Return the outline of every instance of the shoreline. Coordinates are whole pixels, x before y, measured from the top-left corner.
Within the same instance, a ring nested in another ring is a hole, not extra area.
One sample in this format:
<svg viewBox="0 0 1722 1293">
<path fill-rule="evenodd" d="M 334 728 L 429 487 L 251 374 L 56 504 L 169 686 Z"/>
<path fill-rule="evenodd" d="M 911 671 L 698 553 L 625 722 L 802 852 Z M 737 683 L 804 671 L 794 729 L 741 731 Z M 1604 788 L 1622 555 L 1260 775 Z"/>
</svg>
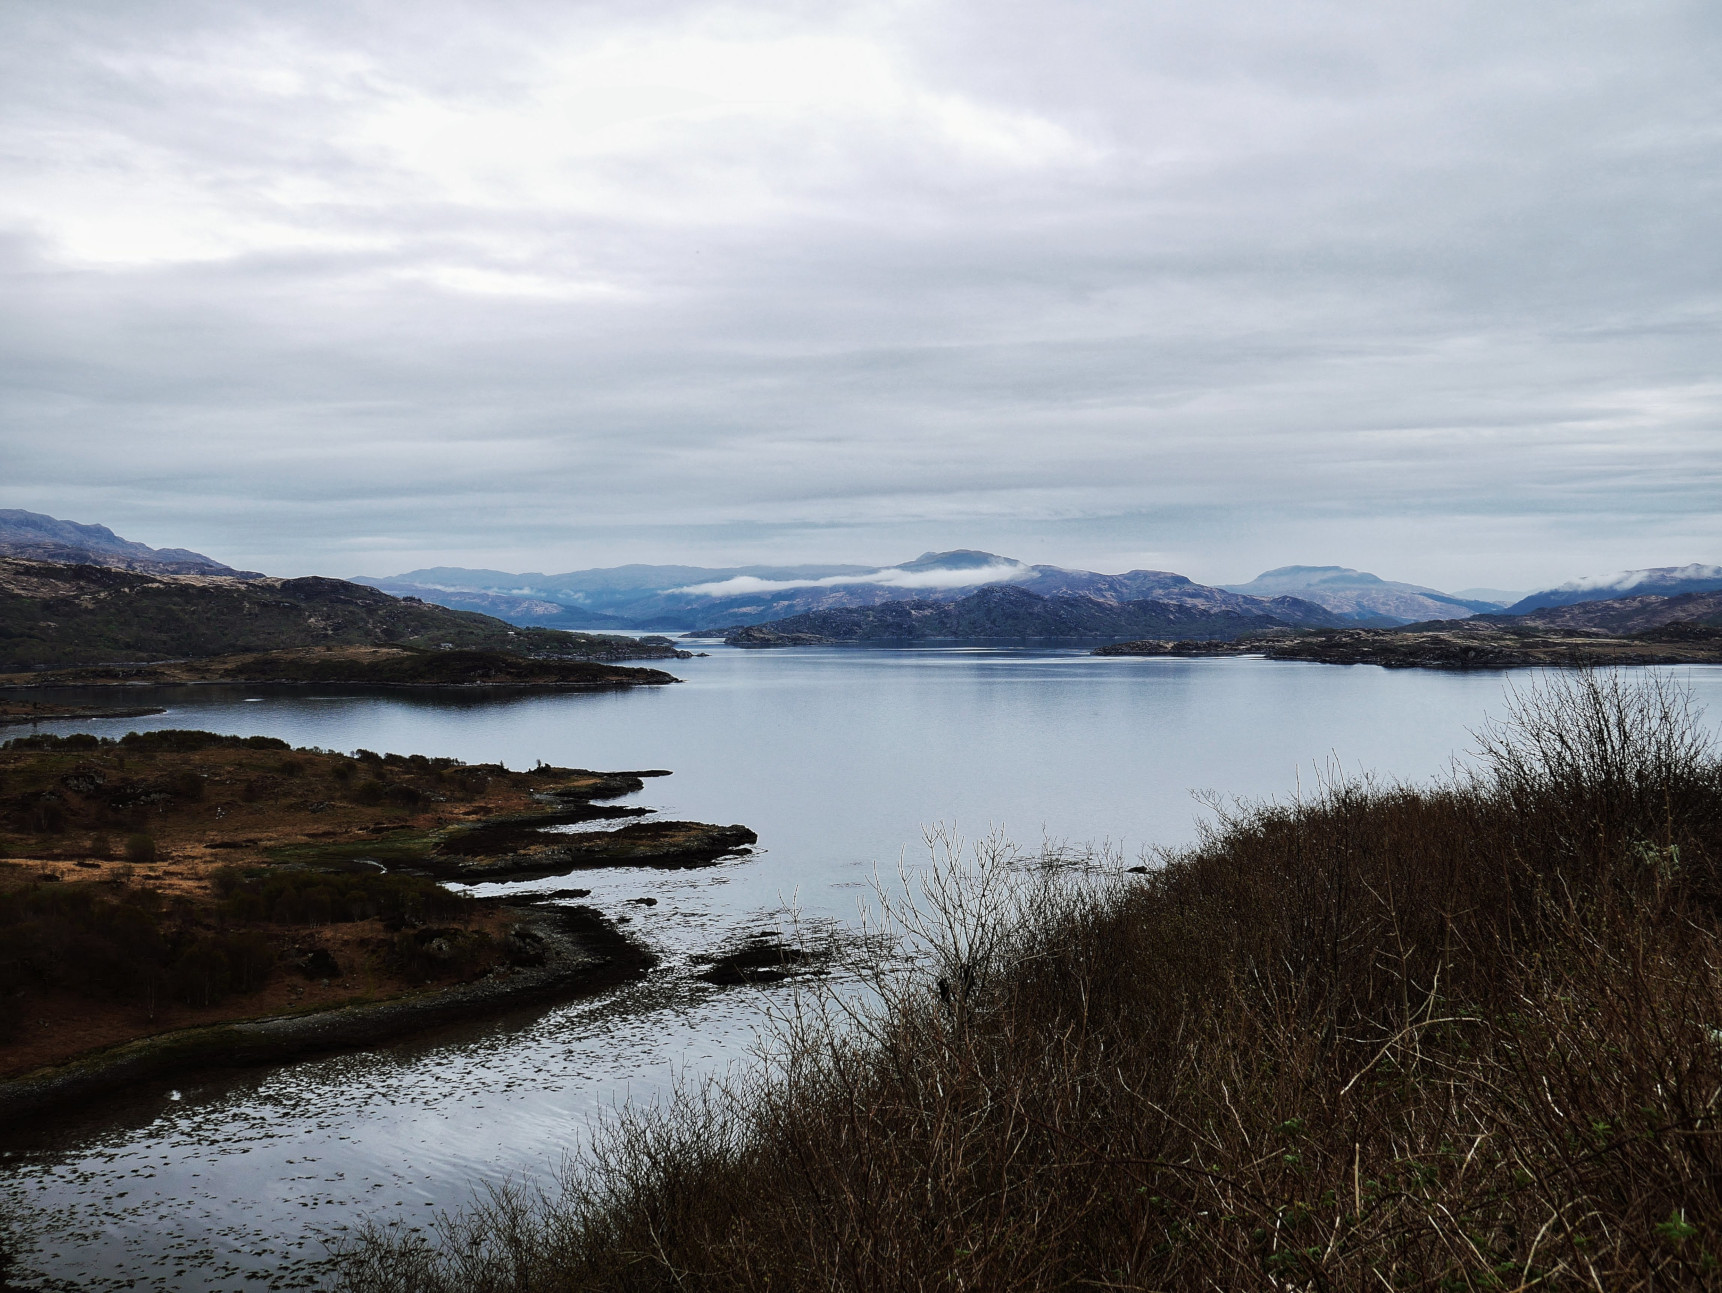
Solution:
<svg viewBox="0 0 1722 1293">
<path fill-rule="evenodd" d="M 403 687 L 535 687 L 557 689 L 585 689 L 667 684 L 681 680 L 665 671 L 608 658 L 519 654 L 504 650 L 429 649 L 394 646 L 298 647 L 150 661 L 72 664 L 43 668 L 12 668 L 0 675 L 0 688 L 36 690 L 58 687 L 224 683 L 247 685 L 343 685 Z M 656 660 L 691 658 L 691 653 L 665 645 L 626 658 Z"/>
<path fill-rule="evenodd" d="M 1519 632 L 1461 621 L 1408 629 L 1362 629 L 1256 638 L 1227 642 L 1146 639 L 1094 648 L 1089 655 L 1107 657 L 1213 658 L 1253 656 L 1273 660 L 1339 665 L 1371 664 L 1390 669 L 1424 669 L 1455 672 L 1542 668 L 1579 669 L 1588 667 L 1722 664 L 1722 633 L 1687 638 Z"/>
<path fill-rule="evenodd" d="M 657 963 L 657 955 L 633 940 L 593 908 L 519 904 L 521 922 L 531 927 L 546 951 L 546 963 L 421 992 L 294 1013 L 245 1018 L 173 1030 L 85 1052 L 66 1061 L 0 1080 L 0 1121 L 7 1121 L 99 1098 L 130 1085 L 193 1072 L 283 1064 L 314 1055 L 369 1047 L 449 1024 L 527 1004 L 578 999 L 642 975 Z"/>
<path fill-rule="evenodd" d="M 103 678 L 35 683 L 10 681 L 15 675 L 0 675 L 0 692 L 70 690 L 85 688 L 230 686 L 359 687 L 395 690 L 453 690 L 479 692 L 547 692 L 624 689 L 640 686 L 663 686 L 686 681 L 667 674 L 660 679 L 571 682 L 399 682 L 395 681 L 274 678 L 119 679 Z M 145 711 L 108 714 L 84 713 L 57 716 L 65 718 L 143 716 L 167 711 L 155 709 Z"/>
</svg>

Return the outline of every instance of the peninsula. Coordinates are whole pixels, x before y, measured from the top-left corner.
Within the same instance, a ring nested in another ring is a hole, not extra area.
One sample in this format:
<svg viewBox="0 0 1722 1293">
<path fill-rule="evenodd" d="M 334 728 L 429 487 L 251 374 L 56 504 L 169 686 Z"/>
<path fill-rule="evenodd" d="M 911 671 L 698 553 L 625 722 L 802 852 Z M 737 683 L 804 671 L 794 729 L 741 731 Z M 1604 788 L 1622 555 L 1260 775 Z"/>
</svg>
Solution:
<svg viewBox="0 0 1722 1293">
<path fill-rule="evenodd" d="M 476 899 L 438 881 L 505 879 L 611 866 L 702 867 L 747 853 L 757 837 L 747 827 L 650 820 L 650 809 L 613 804 L 666 771 L 606 772 L 544 766 L 521 772 L 444 758 L 294 749 L 278 739 L 166 730 L 107 740 L 88 735 L 21 737 L 0 746 L 0 1103 L 12 1113 L 179 1068 L 274 1060 L 376 1040 L 512 1002 L 575 995 L 643 970 L 652 960 L 594 910 L 525 899 Z M 559 827 L 613 821 L 621 824 L 568 834 Z"/>
<path fill-rule="evenodd" d="M 673 676 L 656 670 L 622 667 L 624 662 L 688 658 L 666 638 L 593 635 L 542 628 L 519 628 L 486 615 L 454 610 L 335 579 L 167 573 L 0 557 L 0 686 L 86 685 L 123 682 L 284 681 L 413 685 L 633 686 L 674 682 Z"/>
</svg>

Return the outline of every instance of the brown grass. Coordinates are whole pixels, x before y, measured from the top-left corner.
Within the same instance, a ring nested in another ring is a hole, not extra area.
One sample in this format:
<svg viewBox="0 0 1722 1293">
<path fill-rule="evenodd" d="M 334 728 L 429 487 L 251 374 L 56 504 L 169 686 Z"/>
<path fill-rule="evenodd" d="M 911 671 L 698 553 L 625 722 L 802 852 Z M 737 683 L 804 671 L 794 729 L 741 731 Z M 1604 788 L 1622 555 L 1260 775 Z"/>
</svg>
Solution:
<svg viewBox="0 0 1722 1293">
<path fill-rule="evenodd" d="M 341 1287 L 352 1293 L 525 1290 L 1525 1289 L 1722 1287 L 1722 775 L 1684 694 L 1669 685 L 1581 673 L 1520 698 L 1512 721 L 1481 734 L 1485 771 L 1430 790 L 1336 783 L 1306 802 L 1243 808 L 1149 875 L 1079 886 L 987 851 L 967 872 L 943 871 L 896 931 L 923 952 L 919 974 L 876 979 L 878 1007 L 859 1013 L 834 999 L 798 1018 L 773 1069 L 742 1086 L 714 1087 L 614 1126 L 554 1199 L 500 1187 L 427 1239 L 371 1229 L 349 1249 Z"/>
</svg>

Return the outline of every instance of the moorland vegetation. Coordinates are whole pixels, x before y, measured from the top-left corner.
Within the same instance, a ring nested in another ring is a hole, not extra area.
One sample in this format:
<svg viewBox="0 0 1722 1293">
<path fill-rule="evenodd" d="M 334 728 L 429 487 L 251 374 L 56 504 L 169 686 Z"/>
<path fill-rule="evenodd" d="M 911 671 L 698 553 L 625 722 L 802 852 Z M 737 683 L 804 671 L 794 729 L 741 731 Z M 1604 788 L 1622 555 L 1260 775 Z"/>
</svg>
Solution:
<svg viewBox="0 0 1722 1293">
<path fill-rule="evenodd" d="M 616 1119 L 553 1196 L 500 1186 L 431 1235 L 371 1228 L 345 1253 L 346 1293 L 613 1290 L 1469 1289 L 1722 1287 L 1722 766 L 1688 695 L 1668 682 L 1582 672 L 1518 696 L 1510 720 L 1480 732 L 1477 768 L 1424 788 L 1335 779 L 1307 798 L 1227 810 L 1194 846 L 1098 883 L 987 848 L 966 866 L 938 869 L 896 930 L 917 969 L 873 977 L 871 994 L 802 999 L 758 1074 Z"/>
<path fill-rule="evenodd" d="M 472 898 L 436 882 L 438 866 L 497 870 L 497 853 L 540 874 L 585 865 L 637 864 L 645 849 L 628 830 L 583 832 L 581 857 L 543 857 L 568 837 L 541 828 L 578 821 L 639 817 L 648 809 L 595 804 L 639 791 L 645 775 L 538 766 L 523 771 L 441 757 L 291 748 L 277 738 L 167 729 L 110 737 L 31 734 L 0 744 L 0 1076 L 10 1078 L 141 1038 L 231 1020 L 385 1000 L 490 976 L 522 991 L 538 988 L 506 971 L 543 965 L 542 915 L 504 898 Z M 701 823 L 655 823 L 657 860 L 683 863 L 690 847 L 710 862 L 753 833 Z M 618 966 L 621 949 L 594 915 L 575 934 Z M 699 849 L 713 831 L 725 846 Z"/>
</svg>

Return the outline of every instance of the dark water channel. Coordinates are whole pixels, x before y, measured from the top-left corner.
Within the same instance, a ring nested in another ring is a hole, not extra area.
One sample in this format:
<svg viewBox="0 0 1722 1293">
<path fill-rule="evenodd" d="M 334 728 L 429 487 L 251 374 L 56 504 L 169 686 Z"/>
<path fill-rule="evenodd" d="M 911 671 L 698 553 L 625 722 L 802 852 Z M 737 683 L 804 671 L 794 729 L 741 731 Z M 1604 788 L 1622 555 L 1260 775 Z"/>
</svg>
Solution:
<svg viewBox="0 0 1722 1293">
<path fill-rule="evenodd" d="M 748 1059 L 767 1003 L 786 988 L 715 988 L 692 979 L 687 959 L 759 928 L 783 929 L 792 904 L 807 921 L 853 922 L 878 870 L 893 879 L 898 856 L 922 857 L 921 828 L 944 822 L 973 837 L 999 826 L 1021 844 L 1110 842 L 1126 854 L 1190 840 L 1201 809 L 1190 792 L 1210 789 L 1228 797 L 1289 796 L 1329 765 L 1419 781 L 1439 774 L 1470 745 L 1468 731 L 1502 708 L 1506 677 L 1234 660 L 1106 660 L 1071 651 L 949 647 L 909 650 L 718 651 L 674 666 L 683 685 L 627 692 L 499 697 L 256 687 L 139 688 L 136 700 L 170 707 L 160 718 L 43 725 L 109 734 L 156 725 L 275 735 L 299 745 L 455 756 L 470 761 L 675 770 L 636 798 L 670 817 L 751 825 L 761 836 L 757 856 L 691 872 L 607 871 L 532 882 L 532 888 L 591 887 L 591 901 L 658 949 L 664 962 L 649 978 L 588 1001 L 500 1018 L 364 1053 L 145 1089 L 87 1114 L 0 1131 L 0 1193 L 35 1237 L 25 1287 L 94 1289 L 259 1289 L 315 1285 L 327 1235 L 361 1214 L 419 1224 L 439 1207 L 461 1203 L 480 1179 L 549 1180 L 606 1109 Z M 1682 670 L 1715 720 L 1722 715 L 1722 668 Z"/>
</svg>

